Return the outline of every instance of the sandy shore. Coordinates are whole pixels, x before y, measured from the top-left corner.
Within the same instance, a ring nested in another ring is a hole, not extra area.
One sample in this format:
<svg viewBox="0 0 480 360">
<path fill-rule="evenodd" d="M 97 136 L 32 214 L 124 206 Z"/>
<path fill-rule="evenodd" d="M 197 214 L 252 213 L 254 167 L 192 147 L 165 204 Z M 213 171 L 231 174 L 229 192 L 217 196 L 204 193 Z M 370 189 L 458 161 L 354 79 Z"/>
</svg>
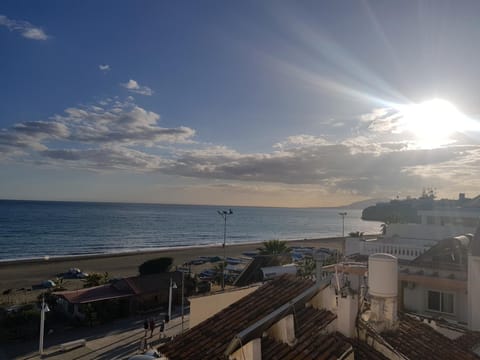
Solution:
<svg viewBox="0 0 480 360">
<path fill-rule="evenodd" d="M 55 280 L 57 274 L 62 273 L 73 267 L 77 267 L 88 273 L 96 272 L 101 273 L 108 272 L 111 277 L 138 276 L 138 266 L 147 260 L 159 257 L 172 257 L 175 265 L 181 266 L 182 264 L 199 256 L 223 256 L 223 248 L 219 246 L 209 246 L 207 247 L 192 247 L 172 250 L 172 249 L 157 251 L 137 253 L 126 253 L 92 256 L 67 257 L 44 260 L 37 260 L 0 262 L 0 302 L 19 302 L 18 297 L 31 298 L 23 292 L 16 296 L 15 289 L 28 288 L 47 279 Z M 328 238 L 326 239 L 311 239 L 292 241 L 288 242 L 290 246 L 304 246 L 338 248 L 343 246 L 342 238 Z M 243 252 L 255 250 L 263 243 L 249 243 L 251 244 L 226 245 L 226 256 L 240 256 Z M 14 289 L 12 293 L 7 298 L 1 295 L 5 289 Z M 77 280 L 71 280 L 71 287 L 80 287 L 82 283 Z"/>
</svg>

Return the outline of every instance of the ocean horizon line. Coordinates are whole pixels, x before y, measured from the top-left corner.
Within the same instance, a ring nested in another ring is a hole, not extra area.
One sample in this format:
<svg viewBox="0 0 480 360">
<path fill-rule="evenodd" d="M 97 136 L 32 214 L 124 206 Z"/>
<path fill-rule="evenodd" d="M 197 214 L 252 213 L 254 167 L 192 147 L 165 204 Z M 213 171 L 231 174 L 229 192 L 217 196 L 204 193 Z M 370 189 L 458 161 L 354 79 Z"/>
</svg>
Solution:
<svg viewBox="0 0 480 360">
<path fill-rule="evenodd" d="M 344 209 L 356 204 L 352 203 L 346 205 L 332 206 L 307 206 L 303 207 L 295 206 L 279 206 L 257 205 L 237 205 L 231 204 L 227 205 L 211 204 L 202 204 L 180 203 L 144 202 L 113 201 L 104 201 L 82 200 L 61 200 L 27 199 L 18 199 L 0 198 L 0 202 L 28 202 L 51 203 L 71 203 L 94 204 L 108 204 L 131 205 L 148 205 L 171 206 L 203 206 L 208 207 L 231 208 L 237 207 L 240 208 L 263 208 L 270 209 L 268 208 L 277 209 Z"/>
</svg>

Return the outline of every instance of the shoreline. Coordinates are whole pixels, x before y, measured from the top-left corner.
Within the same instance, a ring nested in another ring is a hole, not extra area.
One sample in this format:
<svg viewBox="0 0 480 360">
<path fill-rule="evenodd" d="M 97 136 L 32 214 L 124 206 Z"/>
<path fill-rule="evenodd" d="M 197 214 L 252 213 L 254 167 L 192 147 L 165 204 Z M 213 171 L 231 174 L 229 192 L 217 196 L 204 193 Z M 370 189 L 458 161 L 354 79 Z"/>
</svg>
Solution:
<svg viewBox="0 0 480 360">
<path fill-rule="evenodd" d="M 210 246 L 204 246 L 162 249 L 162 250 L 91 255 L 68 256 L 52 258 L 48 260 L 40 259 L 19 260 L 0 262 L 0 293 L 10 288 L 15 294 L 9 295 L 14 297 L 19 290 L 27 291 L 33 295 L 34 292 L 27 289 L 48 279 L 55 280 L 58 274 L 66 272 L 69 268 L 76 267 L 88 273 L 103 273 L 108 272 L 111 278 L 134 276 L 138 275 L 138 267 L 145 261 L 159 257 L 173 257 L 173 266 L 179 266 L 188 261 L 200 256 L 223 256 L 224 250 L 222 246 L 214 245 Z M 287 241 L 288 246 L 309 247 L 323 247 L 343 249 L 343 237 L 331 237 L 330 238 L 304 239 Z M 262 246 L 263 242 L 258 242 L 226 245 L 225 252 L 226 257 L 240 257 L 244 251 L 253 251 Z M 68 280 L 64 283 L 69 283 L 69 287 L 80 287 L 84 284 L 79 280 Z M 4 299 L 0 295 L 0 303 Z"/>
<path fill-rule="evenodd" d="M 214 243 L 216 244 L 192 245 L 185 245 L 147 249 L 130 250 L 102 253 L 87 253 L 67 255 L 56 255 L 50 256 L 46 255 L 42 257 L 21 258 L 15 259 L 0 259 L 0 268 L 4 266 L 16 264 L 44 263 L 51 262 L 49 263 L 88 259 L 95 258 L 119 257 L 135 255 L 146 255 L 156 253 L 173 252 L 198 249 L 223 248 L 222 244 Z M 287 242 L 291 246 L 296 243 L 303 242 L 313 242 L 322 241 L 341 240 L 343 237 L 327 237 L 323 238 L 311 238 L 297 239 L 281 240 Z M 261 246 L 266 240 L 258 241 L 235 243 L 227 243 L 225 247 L 250 246 Z"/>
</svg>

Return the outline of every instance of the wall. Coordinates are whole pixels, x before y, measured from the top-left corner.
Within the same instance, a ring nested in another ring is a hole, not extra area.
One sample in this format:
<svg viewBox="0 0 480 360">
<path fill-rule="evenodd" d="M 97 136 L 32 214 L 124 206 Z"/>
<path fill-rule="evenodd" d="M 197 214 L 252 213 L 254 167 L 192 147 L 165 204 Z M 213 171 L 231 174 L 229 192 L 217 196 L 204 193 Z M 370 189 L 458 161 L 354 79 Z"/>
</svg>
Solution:
<svg viewBox="0 0 480 360">
<path fill-rule="evenodd" d="M 395 236 L 407 238 L 428 239 L 436 241 L 451 237 L 475 232 L 475 228 L 460 226 L 453 226 L 447 225 L 443 226 L 439 225 L 410 224 L 389 224 L 387 227 L 387 232 L 384 237 L 391 237 Z"/>
<path fill-rule="evenodd" d="M 403 289 L 403 305 L 405 310 L 408 311 L 429 316 L 439 316 L 461 322 L 467 322 L 467 294 L 463 291 L 446 291 L 450 293 L 454 293 L 454 308 L 455 314 L 451 315 L 443 313 L 433 312 L 427 310 L 427 290 L 441 291 L 442 290 L 431 287 L 427 287 L 416 284 L 413 288 L 406 286 Z"/>
<path fill-rule="evenodd" d="M 259 285 L 245 288 L 236 289 L 204 296 L 195 297 L 189 298 L 190 304 L 190 317 L 189 322 L 191 328 L 206 319 L 214 315 L 218 312 L 247 295 L 258 289 Z"/>
</svg>

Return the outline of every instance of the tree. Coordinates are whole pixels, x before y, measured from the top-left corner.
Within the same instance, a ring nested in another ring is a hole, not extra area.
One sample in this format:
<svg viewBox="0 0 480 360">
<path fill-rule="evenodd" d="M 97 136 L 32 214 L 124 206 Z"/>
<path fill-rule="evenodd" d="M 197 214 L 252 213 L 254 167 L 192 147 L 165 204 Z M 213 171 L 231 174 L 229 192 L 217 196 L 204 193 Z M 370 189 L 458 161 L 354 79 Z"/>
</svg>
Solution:
<svg viewBox="0 0 480 360">
<path fill-rule="evenodd" d="M 225 276 L 224 271 L 224 270 L 226 267 L 227 263 L 222 261 L 223 262 L 219 262 L 214 268 L 215 273 L 213 281 L 218 284 L 222 284 L 222 277 Z"/>
<path fill-rule="evenodd" d="M 420 197 L 420 199 L 428 199 L 433 200 L 437 197 L 436 194 L 436 189 L 431 187 L 427 187 L 429 188 L 423 188 L 422 193 Z"/>
<path fill-rule="evenodd" d="M 163 257 L 159 258 L 153 259 L 147 261 L 143 263 L 139 266 L 139 271 L 140 275 L 154 274 L 168 272 L 173 262 L 173 258 L 169 257 Z"/>
<path fill-rule="evenodd" d="M 388 224 L 384 223 L 380 225 L 381 230 L 381 234 L 384 235 L 386 234 L 387 230 L 387 225 Z"/>
<path fill-rule="evenodd" d="M 305 257 L 302 261 L 298 270 L 297 275 L 300 277 L 307 279 L 312 279 L 315 274 L 316 270 L 316 263 L 314 259 L 310 257 Z"/>
<path fill-rule="evenodd" d="M 271 240 L 263 242 L 263 247 L 256 249 L 260 251 L 260 255 L 275 255 L 286 254 L 291 252 L 291 248 L 287 246 L 287 245 L 286 241 L 275 240 Z"/>
<path fill-rule="evenodd" d="M 92 273 L 88 275 L 85 279 L 83 279 L 84 284 L 84 288 L 92 287 L 101 285 L 105 284 L 109 282 L 109 276 L 108 272 L 103 273 L 105 274 L 96 273 Z"/>
<path fill-rule="evenodd" d="M 357 231 L 355 232 L 350 232 L 349 235 L 350 237 L 357 238 L 362 238 L 364 234 L 364 232 Z"/>
</svg>

